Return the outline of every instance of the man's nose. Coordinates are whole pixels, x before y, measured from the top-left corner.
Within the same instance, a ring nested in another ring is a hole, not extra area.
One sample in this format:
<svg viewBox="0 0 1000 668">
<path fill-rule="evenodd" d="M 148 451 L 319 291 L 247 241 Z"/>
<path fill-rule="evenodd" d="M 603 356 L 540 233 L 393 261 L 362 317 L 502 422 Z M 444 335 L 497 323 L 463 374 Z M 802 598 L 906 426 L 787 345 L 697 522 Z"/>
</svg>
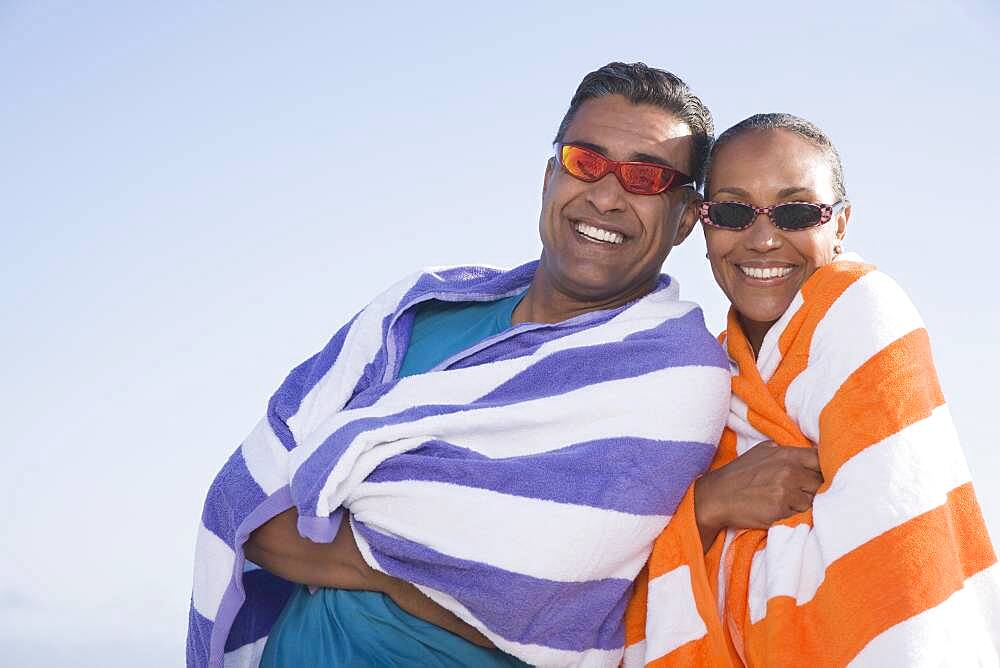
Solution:
<svg viewBox="0 0 1000 668">
<path fill-rule="evenodd" d="M 603 177 L 589 186 L 587 190 L 587 199 L 599 213 L 606 213 L 625 210 L 626 206 L 626 193 L 614 172 L 610 172 Z"/>
</svg>

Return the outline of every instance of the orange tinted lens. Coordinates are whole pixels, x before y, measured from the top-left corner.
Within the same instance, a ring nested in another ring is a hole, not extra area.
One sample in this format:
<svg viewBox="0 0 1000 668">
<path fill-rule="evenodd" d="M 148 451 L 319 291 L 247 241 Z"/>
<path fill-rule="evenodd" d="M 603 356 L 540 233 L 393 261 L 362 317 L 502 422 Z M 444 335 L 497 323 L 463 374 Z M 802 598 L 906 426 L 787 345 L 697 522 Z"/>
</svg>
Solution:
<svg viewBox="0 0 1000 668">
<path fill-rule="evenodd" d="M 565 169 L 573 176 L 579 179 L 590 182 L 595 181 L 603 177 L 608 172 L 608 160 L 599 154 L 579 147 L 566 145 L 562 147 L 562 162 Z"/>
<path fill-rule="evenodd" d="M 638 194 L 651 194 L 662 192 L 669 184 L 669 177 L 667 172 L 664 168 L 647 164 L 621 164 L 620 173 L 622 177 L 622 184 L 626 190 Z"/>
</svg>

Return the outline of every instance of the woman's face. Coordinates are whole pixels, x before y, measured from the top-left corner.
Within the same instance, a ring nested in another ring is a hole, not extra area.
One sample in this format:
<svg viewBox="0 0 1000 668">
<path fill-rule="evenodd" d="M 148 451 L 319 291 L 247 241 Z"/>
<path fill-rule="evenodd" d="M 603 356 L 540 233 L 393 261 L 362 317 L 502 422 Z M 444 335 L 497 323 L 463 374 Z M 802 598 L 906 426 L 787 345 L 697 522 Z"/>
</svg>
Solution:
<svg viewBox="0 0 1000 668">
<path fill-rule="evenodd" d="M 765 330 L 781 317 L 802 285 L 817 268 L 833 261 L 835 247 L 843 237 L 850 211 L 848 206 L 825 224 L 802 230 L 786 231 L 775 227 L 767 215 L 758 215 L 748 229 L 735 231 L 703 226 L 710 261 L 715 278 L 740 315 L 749 336 L 755 330 Z M 832 171 L 821 150 L 795 133 L 785 130 L 752 130 L 734 138 L 720 148 L 711 165 L 709 201 L 740 201 L 759 207 L 767 207 L 783 202 L 835 203 Z M 768 278 L 758 278 L 761 269 L 771 269 Z"/>
</svg>

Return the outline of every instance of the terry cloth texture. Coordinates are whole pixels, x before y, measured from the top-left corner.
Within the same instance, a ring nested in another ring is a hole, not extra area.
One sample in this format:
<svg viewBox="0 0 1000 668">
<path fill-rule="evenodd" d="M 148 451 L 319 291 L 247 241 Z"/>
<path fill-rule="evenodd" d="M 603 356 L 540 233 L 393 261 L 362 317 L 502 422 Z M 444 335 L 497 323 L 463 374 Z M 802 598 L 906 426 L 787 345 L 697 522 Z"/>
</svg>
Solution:
<svg viewBox="0 0 1000 668">
<path fill-rule="evenodd" d="M 262 667 L 348 666 L 355 668 L 394 666 L 422 666 L 428 668 L 464 668 L 468 666 L 487 668 L 525 668 L 526 664 L 498 650 L 485 648 L 468 641 L 443 628 L 419 619 L 400 608 L 386 596 L 378 592 L 321 588 L 311 592 L 309 587 L 299 586 L 269 632 L 261 663 Z M 512 313 L 522 294 L 488 302 L 446 302 L 430 300 L 413 307 L 415 313 L 410 337 L 398 376 L 403 377 L 425 372 L 446 359 L 512 327 Z"/>
<path fill-rule="evenodd" d="M 230 458 L 210 488 L 199 532 L 188 640 L 189 665 L 256 666 L 269 631 L 293 586 L 245 562 L 242 547 L 249 533 L 273 516 L 296 505 L 301 535 L 322 543 L 334 539 L 342 507 L 348 509 L 361 553 L 373 568 L 406 580 L 490 638 L 498 648 L 531 664 L 617 666 L 625 641 L 623 617 L 633 580 L 686 488 L 712 459 L 730 399 L 728 363 L 695 305 L 678 301 L 676 284 L 664 275 L 652 293 L 620 309 L 590 313 L 556 324 L 524 323 L 446 360 L 426 374 L 396 379 L 417 303 L 428 300 L 491 301 L 520 293 L 530 284 L 537 262 L 508 271 L 473 266 L 429 271 L 400 282 L 362 311 L 318 353 L 293 371 L 272 398 L 265 418 Z"/>
<path fill-rule="evenodd" d="M 818 447 L 824 480 L 810 512 L 795 515 L 767 530 L 728 531 L 703 556 L 690 489 L 655 547 L 628 610 L 626 666 L 944 666 L 998 665 L 1000 593 L 996 560 L 970 481 L 970 476 L 934 370 L 927 332 L 911 301 L 892 280 L 855 256 L 818 269 L 767 335 L 756 361 L 732 311 L 723 341 L 734 364 L 732 410 L 713 467 L 722 466 L 764 439 L 794 447 Z"/>
</svg>

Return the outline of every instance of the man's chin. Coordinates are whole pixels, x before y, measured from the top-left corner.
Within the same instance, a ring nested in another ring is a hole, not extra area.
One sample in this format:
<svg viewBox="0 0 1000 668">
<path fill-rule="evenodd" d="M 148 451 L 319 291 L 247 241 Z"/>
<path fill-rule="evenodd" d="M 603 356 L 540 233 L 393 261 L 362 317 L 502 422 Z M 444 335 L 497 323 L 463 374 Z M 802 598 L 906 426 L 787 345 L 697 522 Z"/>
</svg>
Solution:
<svg viewBox="0 0 1000 668">
<path fill-rule="evenodd" d="M 582 272 L 566 277 L 563 287 L 568 293 L 581 300 L 597 303 L 603 303 L 622 299 L 637 291 L 635 287 L 624 281 L 625 277 L 622 273 L 612 272 Z"/>
</svg>

